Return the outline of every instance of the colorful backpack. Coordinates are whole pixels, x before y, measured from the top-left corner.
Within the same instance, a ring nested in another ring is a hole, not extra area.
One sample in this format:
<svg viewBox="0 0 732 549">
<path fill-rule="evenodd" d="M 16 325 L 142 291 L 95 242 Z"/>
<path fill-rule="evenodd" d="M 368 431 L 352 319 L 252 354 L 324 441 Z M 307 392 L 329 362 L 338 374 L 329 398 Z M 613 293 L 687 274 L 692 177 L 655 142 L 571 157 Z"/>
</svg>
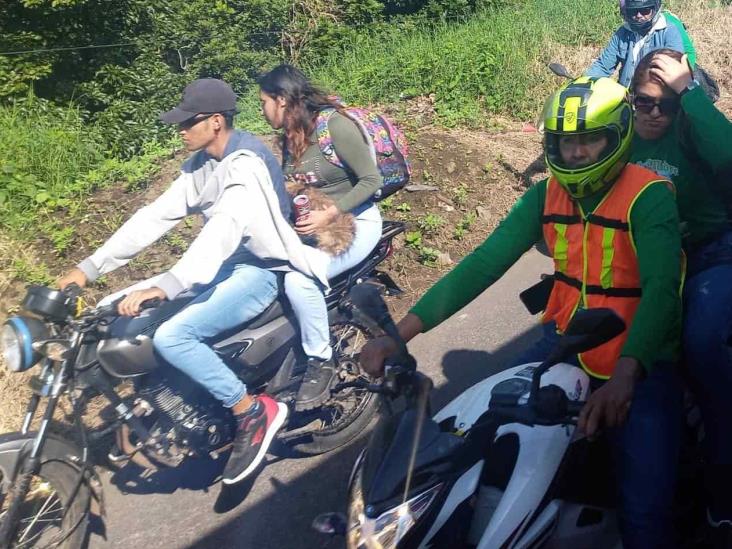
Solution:
<svg viewBox="0 0 732 549">
<path fill-rule="evenodd" d="M 366 137 L 370 147 L 371 153 L 383 178 L 383 187 L 374 194 L 374 200 L 379 201 L 398 191 L 408 183 L 411 175 L 411 166 L 408 159 L 408 147 L 404 134 L 386 118 L 364 108 L 344 106 L 342 113 L 356 123 L 362 133 Z M 328 122 L 331 116 L 337 111 L 333 107 L 321 111 L 317 117 L 316 126 L 316 133 L 319 147 L 323 155 L 330 163 L 343 169 L 348 170 L 347 166 L 340 160 L 336 154 L 328 127 Z"/>
</svg>

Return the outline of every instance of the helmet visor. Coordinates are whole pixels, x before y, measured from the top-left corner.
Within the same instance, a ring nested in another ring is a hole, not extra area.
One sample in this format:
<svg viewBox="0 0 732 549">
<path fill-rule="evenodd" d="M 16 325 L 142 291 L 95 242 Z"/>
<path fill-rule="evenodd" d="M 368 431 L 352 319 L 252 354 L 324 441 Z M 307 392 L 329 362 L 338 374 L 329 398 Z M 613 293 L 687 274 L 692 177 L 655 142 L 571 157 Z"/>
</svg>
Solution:
<svg viewBox="0 0 732 549">
<path fill-rule="evenodd" d="M 642 1 L 636 0 L 626 0 L 625 4 L 621 11 L 626 22 L 634 31 L 647 31 L 652 26 L 656 19 L 658 12 L 660 3 L 656 0 L 646 0 Z"/>
<path fill-rule="evenodd" d="M 545 135 L 547 159 L 551 165 L 561 170 L 570 171 L 581 171 L 586 168 L 590 168 L 603 162 L 616 151 L 620 143 L 620 138 L 617 132 L 607 128 L 603 128 L 598 130 L 580 133 L 564 133 L 547 131 Z"/>
</svg>

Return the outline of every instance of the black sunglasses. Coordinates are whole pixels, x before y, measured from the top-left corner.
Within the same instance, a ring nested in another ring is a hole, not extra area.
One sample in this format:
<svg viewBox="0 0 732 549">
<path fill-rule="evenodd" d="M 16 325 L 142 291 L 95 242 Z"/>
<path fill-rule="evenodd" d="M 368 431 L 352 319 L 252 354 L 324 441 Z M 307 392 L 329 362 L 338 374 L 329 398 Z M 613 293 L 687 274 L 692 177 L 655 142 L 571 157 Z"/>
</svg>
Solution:
<svg viewBox="0 0 732 549">
<path fill-rule="evenodd" d="M 633 104 L 635 109 L 646 114 L 650 114 L 657 106 L 661 114 L 672 115 L 677 113 L 680 106 L 679 98 L 664 98 L 657 100 L 647 96 L 640 95 L 633 98 Z"/>
<path fill-rule="evenodd" d="M 182 122 L 178 123 L 178 130 L 187 130 L 191 128 L 197 124 L 219 113 L 209 113 L 199 117 L 197 115 Z"/>
<path fill-rule="evenodd" d="M 628 17 L 634 17 L 638 15 L 645 17 L 649 16 L 653 11 L 653 7 L 642 7 L 644 8 L 630 9 L 626 10 Z"/>
</svg>

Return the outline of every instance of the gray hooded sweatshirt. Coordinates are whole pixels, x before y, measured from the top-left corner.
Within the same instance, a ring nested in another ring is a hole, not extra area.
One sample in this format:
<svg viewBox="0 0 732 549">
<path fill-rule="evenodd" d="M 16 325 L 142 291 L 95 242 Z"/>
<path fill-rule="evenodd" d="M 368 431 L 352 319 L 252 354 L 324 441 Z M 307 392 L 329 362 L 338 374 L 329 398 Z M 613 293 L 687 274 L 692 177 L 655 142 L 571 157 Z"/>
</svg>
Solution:
<svg viewBox="0 0 732 549">
<path fill-rule="evenodd" d="M 297 270 L 317 279 L 327 288 L 326 270 L 329 259 L 326 253 L 302 243 L 284 216 L 281 202 L 273 185 L 268 168 L 261 156 L 247 149 L 239 149 L 232 152 L 219 161 L 209 156 L 194 155 L 184 166 L 181 174 L 162 195 L 150 204 L 140 209 L 96 251 L 78 265 L 90 281 L 123 265 L 170 230 L 189 214 L 201 214 L 205 220 L 203 228 L 177 263 L 155 283 L 170 299 L 196 285 L 210 283 L 224 263 L 244 263 L 272 270 Z"/>
</svg>

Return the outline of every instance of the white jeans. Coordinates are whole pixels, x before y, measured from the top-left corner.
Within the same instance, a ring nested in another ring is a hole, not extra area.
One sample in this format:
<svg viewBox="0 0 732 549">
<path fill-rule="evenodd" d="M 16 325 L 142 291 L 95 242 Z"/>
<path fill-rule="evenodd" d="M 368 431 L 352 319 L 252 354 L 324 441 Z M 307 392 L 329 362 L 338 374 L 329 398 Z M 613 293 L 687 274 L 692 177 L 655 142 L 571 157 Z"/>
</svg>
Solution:
<svg viewBox="0 0 732 549">
<path fill-rule="evenodd" d="M 285 274 L 285 291 L 299 324 L 304 352 L 309 357 L 328 360 L 332 357 L 332 350 L 329 343 L 328 313 L 322 289 L 317 281 L 297 271 Z M 382 219 L 378 207 L 374 204 L 355 218 L 355 235 L 351 246 L 343 253 L 337 256 L 331 256 L 326 276 L 330 279 L 355 266 L 366 258 L 379 242 L 382 231 Z"/>
</svg>

